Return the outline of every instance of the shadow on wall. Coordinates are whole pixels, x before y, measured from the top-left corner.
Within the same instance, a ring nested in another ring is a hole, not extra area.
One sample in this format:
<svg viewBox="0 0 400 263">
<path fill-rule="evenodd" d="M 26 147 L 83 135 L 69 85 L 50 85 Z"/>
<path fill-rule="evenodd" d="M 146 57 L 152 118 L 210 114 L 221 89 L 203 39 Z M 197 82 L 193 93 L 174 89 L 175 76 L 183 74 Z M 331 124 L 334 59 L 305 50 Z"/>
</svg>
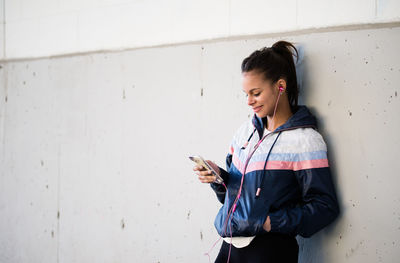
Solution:
<svg viewBox="0 0 400 263">
<path fill-rule="evenodd" d="M 307 262 L 308 263 L 316 263 L 325 262 L 324 251 L 328 251 L 323 247 L 325 246 L 324 241 L 326 237 L 331 236 L 336 225 L 342 216 L 343 206 L 340 189 L 338 188 L 336 172 L 335 149 L 331 145 L 331 138 L 328 131 L 326 132 L 323 118 L 321 118 L 316 109 L 307 105 L 311 113 L 317 118 L 318 130 L 323 137 L 326 143 L 328 151 L 328 157 L 332 175 L 332 179 L 335 187 L 340 210 L 341 211 L 339 215 L 332 224 L 315 234 L 309 238 L 305 238 L 298 236 L 297 239 L 299 246 L 299 263 Z M 297 46 L 299 54 L 299 59 L 296 64 L 297 79 L 299 88 L 299 105 L 305 104 L 309 88 L 311 84 L 309 81 L 308 68 L 308 61 L 304 59 L 304 48 L 301 46 Z"/>
</svg>

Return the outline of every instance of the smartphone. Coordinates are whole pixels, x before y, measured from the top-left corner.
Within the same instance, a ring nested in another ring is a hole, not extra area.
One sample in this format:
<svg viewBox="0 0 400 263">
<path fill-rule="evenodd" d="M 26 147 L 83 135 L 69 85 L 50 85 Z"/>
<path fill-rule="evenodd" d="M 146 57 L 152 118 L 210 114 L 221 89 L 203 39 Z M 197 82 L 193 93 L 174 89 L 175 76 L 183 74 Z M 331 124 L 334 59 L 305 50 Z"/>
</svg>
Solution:
<svg viewBox="0 0 400 263">
<path fill-rule="evenodd" d="M 193 161 L 197 164 L 201 166 L 205 169 L 212 172 L 212 174 L 216 176 L 216 183 L 221 184 L 223 183 L 223 179 L 217 173 L 201 156 L 189 156 L 189 159 Z"/>
</svg>

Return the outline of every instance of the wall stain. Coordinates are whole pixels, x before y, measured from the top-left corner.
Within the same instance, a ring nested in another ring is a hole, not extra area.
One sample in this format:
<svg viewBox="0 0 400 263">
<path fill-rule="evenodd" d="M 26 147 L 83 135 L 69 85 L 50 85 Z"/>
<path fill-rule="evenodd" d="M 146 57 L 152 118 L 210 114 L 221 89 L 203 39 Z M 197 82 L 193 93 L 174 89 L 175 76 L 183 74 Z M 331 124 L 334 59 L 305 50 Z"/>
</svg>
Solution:
<svg viewBox="0 0 400 263">
<path fill-rule="evenodd" d="M 124 219 L 121 219 L 121 228 L 124 229 L 125 228 L 125 224 Z"/>
<path fill-rule="evenodd" d="M 44 166 L 44 162 L 45 161 L 41 160 L 41 166 Z"/>
<path fill-rule="evenodd" d="M 203 88 L 201 88 L 201 96 L 203 96 Z"/>
<path fill-rule="evenodd" d="M 6 97 L 5 95 L 5 101 L 7 104 L 8 99 L 7 95 Z"/>
<path fill-rule="evenodd" d="M 60 219 L 60 211 L 57 211 L 57 219 Z"/>
<path fill-rule="evenodd" d="M 51 237 L 54 238 L 54 231 L 52 229 L 51 233 Z"/>
<path fill-rule="evenodd" d="M 360 241 L 354 248 L 350 248 L 350 249 L 347 253 L 346 251 L 346 256 L 347 258 L 352 256 L 359 248 L 359 247 L 363 245 L 363 241 Z"/>
<path fill-rule="evenodd" d="M 190 209 L 187 215 L 187 220 L 191 219 L 190 218 L 191 212 Z"/>
<path fill-rule="evenodd" d="M 200 233 L 200 239 L 203 240 L 203 234 L 201 230 Z"/>
<path fill-rule="evenodd" d="M 123 99 L 126 99 L 125 89 L 123 89 Z"/>
<path fill-rule="evenodd" d="M 348 110 L 349 116 L 352 116 L 352 112 L 350 110 L 349 112 Z"/>
</svg>

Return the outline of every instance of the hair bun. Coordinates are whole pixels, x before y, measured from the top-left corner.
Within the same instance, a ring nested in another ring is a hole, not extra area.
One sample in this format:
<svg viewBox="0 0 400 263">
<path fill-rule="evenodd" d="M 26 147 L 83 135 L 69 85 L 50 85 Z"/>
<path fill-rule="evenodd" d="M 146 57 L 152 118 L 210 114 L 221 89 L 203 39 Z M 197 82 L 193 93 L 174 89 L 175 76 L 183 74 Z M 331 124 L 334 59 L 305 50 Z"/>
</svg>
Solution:
<svg viewBox="0 0 400 263">
<path fill-rule="evenodd" d="M 295 55 L 297 61 L 298 57 L 298 51 L 295 46 L 292 43 L 285 41 L 282 40 L 277 42 L 272 45 L 272 49 L 276 52 L 280 54 L 285 53 L 291 53 L 294 57 Z"/>
</svg>

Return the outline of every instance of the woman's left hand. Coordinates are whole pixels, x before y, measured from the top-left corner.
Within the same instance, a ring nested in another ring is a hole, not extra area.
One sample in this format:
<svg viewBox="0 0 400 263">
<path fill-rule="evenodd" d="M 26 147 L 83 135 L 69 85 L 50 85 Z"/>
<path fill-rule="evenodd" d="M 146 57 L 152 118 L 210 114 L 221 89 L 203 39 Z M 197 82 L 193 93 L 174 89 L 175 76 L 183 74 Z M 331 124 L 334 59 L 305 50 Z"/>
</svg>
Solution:
<svg viewBox="0 0 400 263">
<path fill-rule="evenodd" d="M 268 216 L 263 226 L 264 230 L 267 230 L 265 231 L 270 232 L 271 228 L 270 219 L 270 217 Z"/>
</svg>

